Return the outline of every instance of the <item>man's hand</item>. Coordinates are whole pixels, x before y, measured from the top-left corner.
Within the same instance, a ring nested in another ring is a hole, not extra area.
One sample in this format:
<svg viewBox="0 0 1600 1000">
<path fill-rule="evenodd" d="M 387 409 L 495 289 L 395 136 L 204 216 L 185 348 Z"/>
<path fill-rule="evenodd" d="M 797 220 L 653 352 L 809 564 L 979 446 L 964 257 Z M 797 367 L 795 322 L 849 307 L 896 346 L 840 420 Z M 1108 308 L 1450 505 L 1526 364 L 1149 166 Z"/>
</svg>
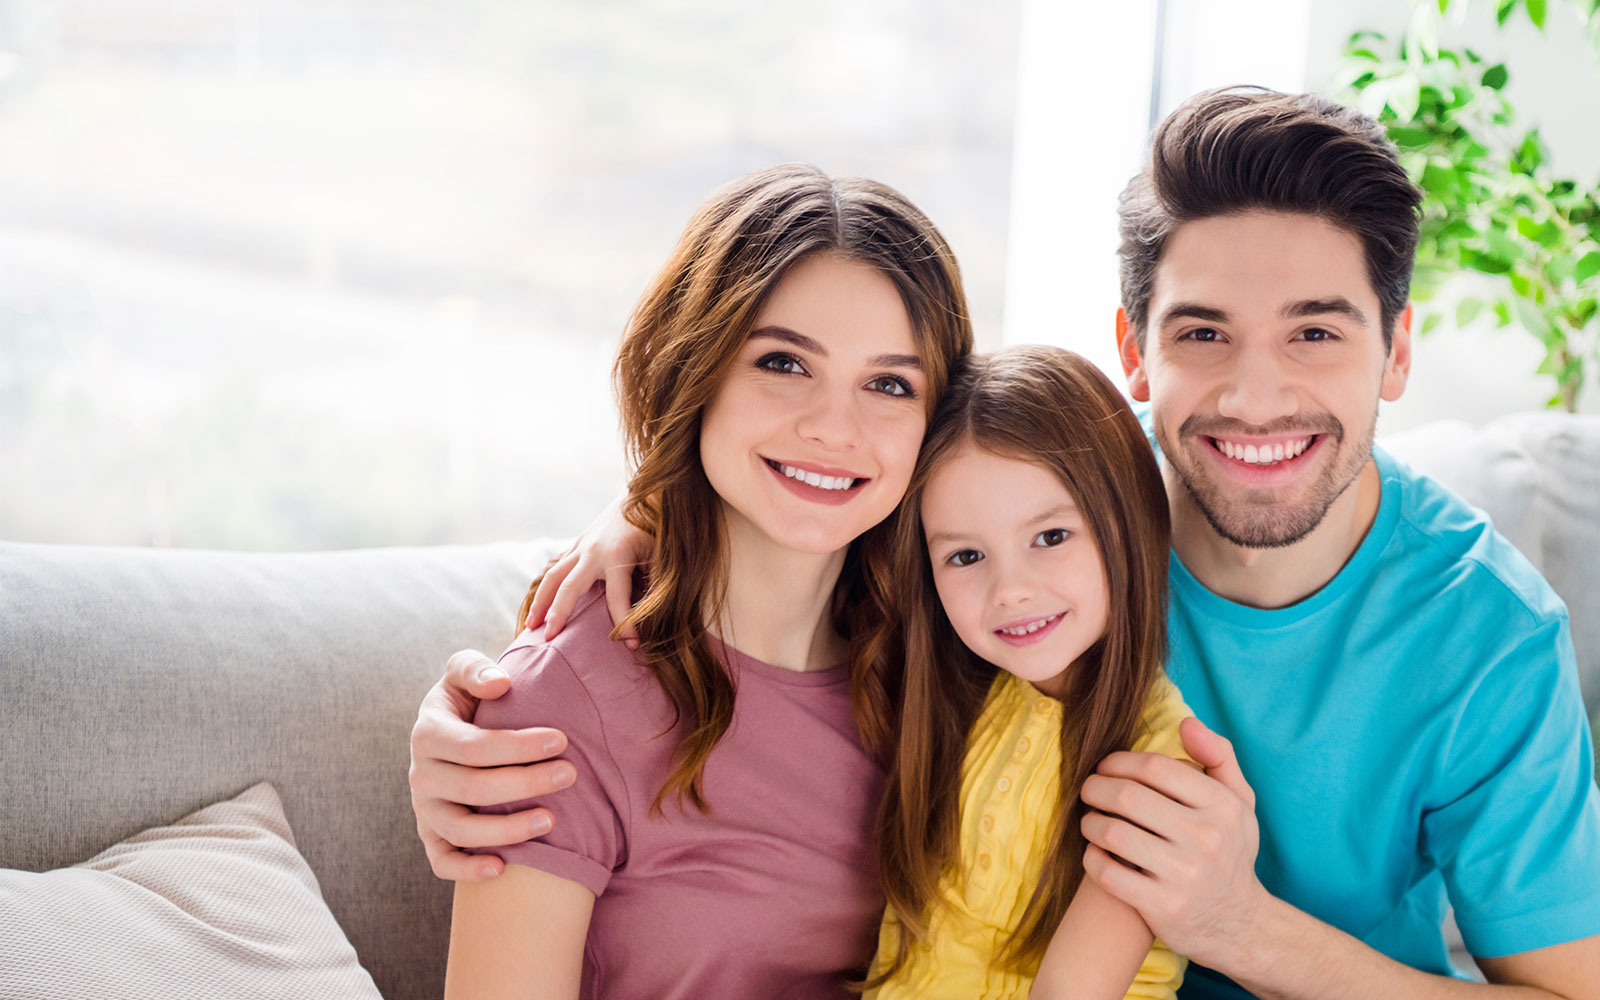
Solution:
<svg viewBox="0 0 1600 1000">
<path fill-rule="evenodd" d="M 497 856 L 469 856 L 460 849 L 516 843 L 550 832 L 554 819 L 547 809 L 538 808 L 507 815 L 478 814 L 467 808 L 541 797 L 572 784 L 576 773 L 570 762 L 550 760 L 566 748 L 565 735 L 554 729 L 485 730 L 470 723 L 480 700 L 498 698 L 510 689 L 509 676 L 491 660 L 476 650 L 462 650 L 449 657 L 445 674 L 425 696 L 411 735 L 410 785 L 418 832 L 436 877 L 456 881 L 480 881 L 498 876 L 505 866 Z"/>
<path fill-rule="evenodd" d="M 1253 870 L 1259 844 L 1254 793 L 1242 775 L 1230 743 L 1191 717 L 1179 727 L 1186 751 L 1205 768 L 1204 774 L 1181 761 L 1160 754 L 1125 752 L 1111 754 L 1085 782 L 1081 798 L 1095 811 L 1084 818 L 1081 829 L 1090 844 L 1084 857 L 1085 873 L 1112 896 L 1137 909 L 1156 936 L 1177 952 L 1208 966 L 1225 965 L 1225 955 L 1249 945 L 1254 922 L 1272 900 Z"/>
<path fill-rule="evenodd" d="M 628 522 L 622 513 L 623 497 L 618 497 L 588 526 L 569 551 L 549 567 L 538 586 L 524 625 L 531 629 L 544 624 L 544 639 L 553 638 L 564 626 L 578 600 L 599 580 L 604 579 L 606 603 L 613 623 L 623 622 L 631 609 L 633 575 L 635 568 L 646 563 L 653 549 L 652 538 Z M 637 635 L 630 627 L 621 634 L 630 649 L 638 647 Z"/>
</svg>

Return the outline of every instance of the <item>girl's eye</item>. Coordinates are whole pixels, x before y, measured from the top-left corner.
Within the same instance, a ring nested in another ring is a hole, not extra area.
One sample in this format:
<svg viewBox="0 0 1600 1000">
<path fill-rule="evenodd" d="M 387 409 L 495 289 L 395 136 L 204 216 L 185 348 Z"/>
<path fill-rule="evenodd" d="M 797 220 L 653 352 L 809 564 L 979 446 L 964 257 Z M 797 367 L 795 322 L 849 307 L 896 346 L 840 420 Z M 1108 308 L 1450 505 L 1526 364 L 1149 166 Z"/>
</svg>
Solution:
<svg viewBox="0 0 1600 1000">
<path fill-rule="evenodd" d="M 915 394 L 911 385 L 906 379 L 895 376 L 884 375 L 875 378 L 868 383 L 868 388 L 876 392 L 891 396 L 915 397 Z"/>
<path fill-rule="evenodd" d="M 756 367 L 783 374 L 806 374 L 805 369 L 798 358 L 791 354 L 783 353 L 772 353 L 763 356 L 756 361 Z"/>
<path fill-rule="evenodd" d="M 968 549 L 957 551 L 948 557 L 947 562 L 951 565 L 958 567 L 963 567 L 971 565 L 983 559 L 983 554 L 975 550 Z"/>
<path fill-rule="evenodd" d="M 1064 543 L 1071 534 L 1065 529 L 1056 528 L 1043 531 L 1036 535 L 1033 540 L 1034 545 L 1040 547 L 1053 547 Z"/>
</svg>

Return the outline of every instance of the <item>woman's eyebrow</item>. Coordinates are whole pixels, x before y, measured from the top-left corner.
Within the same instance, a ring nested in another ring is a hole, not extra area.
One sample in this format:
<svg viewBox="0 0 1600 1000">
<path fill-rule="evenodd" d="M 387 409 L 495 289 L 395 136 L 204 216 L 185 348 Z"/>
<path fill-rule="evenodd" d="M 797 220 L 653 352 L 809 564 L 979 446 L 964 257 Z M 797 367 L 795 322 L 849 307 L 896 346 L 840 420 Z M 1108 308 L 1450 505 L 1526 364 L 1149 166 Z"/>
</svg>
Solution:
<svg viewBox="0 0 1600 1000">
<path fill-rule="evenodd" d="M 822 343 L 811 337 L 786 327 L 775 325 L 770 325 L 754 329 L 749 336 L 750 340 L 761 337 L 779 340 L 823 358 L 829 357 L 829 353 Z M 897 367 L 921 370 L 922 364 L 919 355 L 887 353 L 876 355 L 868 360 L 868 364 L 873 367 Z"/>
</svg>

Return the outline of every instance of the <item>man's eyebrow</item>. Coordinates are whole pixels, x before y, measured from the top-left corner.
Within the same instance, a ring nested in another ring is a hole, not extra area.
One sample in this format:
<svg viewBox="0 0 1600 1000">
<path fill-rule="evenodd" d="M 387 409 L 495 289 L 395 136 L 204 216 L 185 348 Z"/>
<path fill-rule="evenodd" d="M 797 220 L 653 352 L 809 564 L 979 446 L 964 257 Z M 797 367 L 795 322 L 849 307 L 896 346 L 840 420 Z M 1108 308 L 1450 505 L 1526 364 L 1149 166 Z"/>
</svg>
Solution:
<svg viewBox="0 0 1600 1000">
<path fill-rule="evenodd" d="M 1288 304 L 1280 312 L 1285 319 L 1291 319 L 1330 314 L 1341 315 L 1361 325 L 1366 325 L 1367 319 L 1364 312 L 1343 296 L 1335 296 L 1327 298 L 1303 300 Z"/>
<path fill-rule="evenodd" d="M 1163 325 L 1175 319 L 1183 318 L 1194 319 L 1206 322 L 1226 323 L 1230 316 L 1223 310 L 1193 302 L 1178 302 L 1168 307 L 1162 314 L 1158 325 Z"/>
<path fill-rule="evenodd" d="M 824 358 L 830 357 L 827 349 L 816 339 L 783 326 L 769 325 L 752 330 L 749 339 L 760 337 L 775 339 L 792 345 L 800 349 Z M 919 356 L 911 354 L 885 353 L 877 355 L 869 359 L 868 364 L 872 367 L 895 367 L 922 370 L 922 364 Z"/>
</svg>

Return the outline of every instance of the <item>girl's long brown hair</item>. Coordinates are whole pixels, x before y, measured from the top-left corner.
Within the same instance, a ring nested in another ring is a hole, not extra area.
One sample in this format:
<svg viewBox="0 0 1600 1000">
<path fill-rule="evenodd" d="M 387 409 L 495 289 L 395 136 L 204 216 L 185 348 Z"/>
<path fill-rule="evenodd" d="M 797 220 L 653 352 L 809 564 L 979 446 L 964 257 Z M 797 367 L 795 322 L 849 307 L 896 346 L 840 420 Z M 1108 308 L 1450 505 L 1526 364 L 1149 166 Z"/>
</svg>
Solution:
<svg viewBox="0 0 1600 1000">
<path fill-rule="evenodd" d="M 913 326 L 931 410 L 947 383 L 949 366 L 972 349 L 972 331 L 956 259 L 941 234 L 915 206 L 891 188 L 868 180 L 830 177 L 812 166 L 789 164 L 753 172 L 717 189 L 694 215 L 662 270 L 637 304 L 625 332 L 613 376 L 632 473 L 623 510 L 627 519 L 655 539 L 644 592 L 627 619 L 639 634 L 641 654 L 678 711 L 674 725 L 683 724 L 675 767 L 654 803 L 675 795 L 708 812 L 700 781 L 708 757 L 731 723 L 736 688 L 708 642 L 705 623 L 717 620 L 726 600 L 727 570 L 721 502 L 704 475 L 698 452 L 702 414 L 730 371 L 764 302 L 790 267 L 812 255 L 828 253 L 873 267 L 895 283 Z M 851 694 L 863 743 L 885 758 L 893 741 L 895 685 L 903 655 L 895 630 L 877 627 L 896 613 L 891 535 L 882 523 L 852 543 L 832 599 L 833 627 L 848 642 Z M 525 619 L 533 587 L 518 616 Z"/>
<path fill-rule="evenodd" d="M 938 879 L 957 859 L 962 768 L 966 744 L 997 670 L 965 648 L 940 607 L 919 515 L 921 496 L 942 461 L 967 444 L 1001 456 L 1036 463 L 1057 474 L 1081 510 L 1103 563 L 1110 601 L 1106 634 L 1068 670 L 1063 698 L 1061 797 L 1048 856 L 1020 926 L 1013 931 L 1001 958 L 1016 967 L 1036 967 L 1082 879 L 1081 785 L 1106 754 L 1131 746 L 1148 693 L 1165 659 L 1167 577 L 1170 533 L 1168 504 L 1156 460 L 1136 417 L 1114 385 L 1092 364 L 1073 353 L 1033 345 L 968 359 L 958 366 L 928 432 L 907 497 L 895 519 L 906 654 L 898 745 L 879 819 L 880 869 L 889 903 L 900 925 L 899 950 L 892 966 L 868 986 L 884 982 L 905 963 L 910 947 L 928 935 L 926 915 L 938 899 Z"/>
</svg>

